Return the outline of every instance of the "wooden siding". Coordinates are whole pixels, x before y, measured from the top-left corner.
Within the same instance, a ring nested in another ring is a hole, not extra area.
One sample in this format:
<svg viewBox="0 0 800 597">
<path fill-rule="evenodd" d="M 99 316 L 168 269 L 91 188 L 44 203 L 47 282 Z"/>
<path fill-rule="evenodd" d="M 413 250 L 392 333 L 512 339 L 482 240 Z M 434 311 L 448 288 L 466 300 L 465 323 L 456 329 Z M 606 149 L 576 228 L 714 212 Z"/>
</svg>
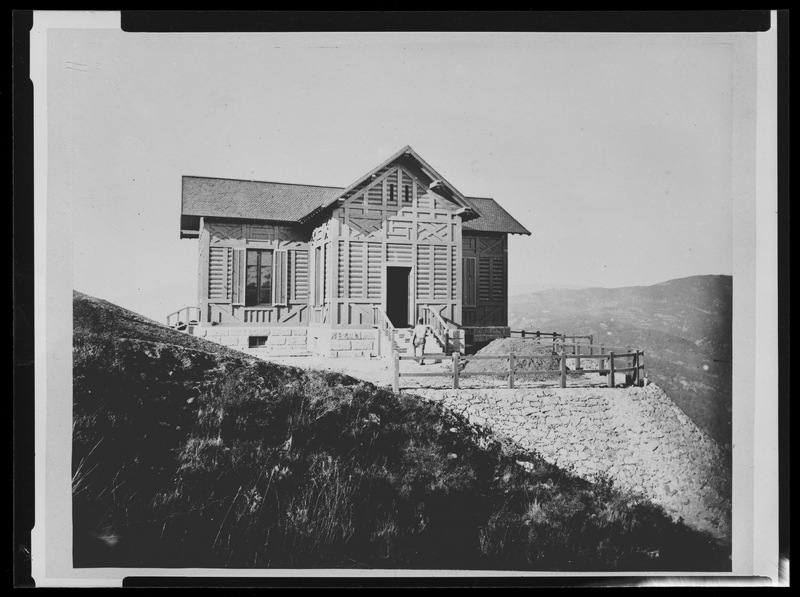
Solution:
<svg viewBox="0 0 800 597">
<path fill-rule="evenodd" d="M 395 165 L 383 169 L 335 210 L 331 219 L 330 241 L 333 246 L 332 254 L 335 265 L 332 269 L 334 295 L 331 299 L 331 324 L 339 326 L 372 326 L 374 305 L 386 308 L 386 267 L 391 266 L 410 267 L 409 285 L 411 290 L 409 322 L 419 317 L 424 307 L 431 306 L 444 317 L 459 322 L 461 315 L 461 225 L 458 206 L 428 190 L 412 173 L 402 166 Z"/>
<path fill-rule="evenodd" d="M 466 326 L 507 326 L 507 291 L 508 285 L 507 262 L 507 234 L 472 233 L 464 231 L 463 235 L 462 248 L 463 294 L 462 323 Z"/>
<path fill-rule="evenodd" d="M 250 323 L 303 325 L 308 322 L 309 239 L 308 234 L 298 227 L 276 224 L 211 221 L 205 220 L 201 223 L 200 242 L 200 291 L 199 302 L 205 321 L 231 324 Z M 273 305 L 245 306 L 246 254 L 247 249 L 265 249 L 273 251 Z"/>
</svg>

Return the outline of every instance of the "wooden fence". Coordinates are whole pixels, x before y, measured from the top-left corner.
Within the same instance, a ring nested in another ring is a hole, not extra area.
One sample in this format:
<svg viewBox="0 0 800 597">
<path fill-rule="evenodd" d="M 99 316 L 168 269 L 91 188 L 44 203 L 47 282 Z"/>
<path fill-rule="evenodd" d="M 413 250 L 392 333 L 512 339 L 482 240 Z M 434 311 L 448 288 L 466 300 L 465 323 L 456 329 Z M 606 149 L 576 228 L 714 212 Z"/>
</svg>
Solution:
<svg viewBox="0 0 800 597">
<path fill-rule="evenodd" d="M 399 354 L 395 352 L 393 356 L 393 391 L 398 392 L 401 386 L 400 381 L 401 377 L 451 377 L 453 389 L 459 389 L 459 379 L 466 376 L 488 376 L 497 377 L 502 372 L 494 371 L 484 371 L 462 370 L 462 365 L 472 361 L 491 360 L 507 360 L 508 364 L 505 376 L 507 380 L 507 387 L 511 389 L 515 388 L 515 379 L 522 376 L 560 373 L 560 387 L 566 388 L 568 375 L 594 373 L 608 377 L 608 387 L 616 387 L 619 374 L 625 374 L 625 384 L 636 385 L 644 385 L 644 351 L 628 349 L 624 352 L 606 351 L 606 346 L 581 346 L 575 343 L 575 351 L 568 354 L 562 345 L 561 352 L 549 355 L 536 354 L 532 355 L 510 353 L 506 355 L 472 355 L 464 356 L 456 352 L 449 357 L 443 354 L 427 354 L 423 357 Z M 404 360 L 429 360 L 433 359 L 450 360 L 453 366 L 446 371 L 422 371 L 400 372 L 400 362 Z M 525 370 L 518 370 L 517 359 L 559 359 L 559 369 Z M 598 360 L 598 369 L 581 369 L 581 360 L 593 360 Z M 575 369 L 568 370 L 566 363 L 568 358 L 575 359 Z M 590 353 L 580 353 L 582 348 L 590 348 Z M 628 360 L 624 366 L 620 367 L 620 359 Z"/>
</svg>

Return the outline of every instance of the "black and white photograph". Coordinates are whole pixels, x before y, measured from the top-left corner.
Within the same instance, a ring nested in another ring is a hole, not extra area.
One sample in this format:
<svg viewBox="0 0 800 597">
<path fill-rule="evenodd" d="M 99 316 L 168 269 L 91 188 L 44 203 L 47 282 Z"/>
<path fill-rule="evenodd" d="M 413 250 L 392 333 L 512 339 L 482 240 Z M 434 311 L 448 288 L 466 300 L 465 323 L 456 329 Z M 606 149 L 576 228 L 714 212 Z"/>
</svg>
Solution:
<svg viewBox="0 0 800 597">
<path fill-rule="evenodd" d="M 119 27 L 119 12 L 35 12 L 31 41 L 31 79 L 35 90 L 37 310 L 36 426 L 47 449 L 37 453 L 37 572 L 47 585 L 113 585 L 128 576 L 389 575 L 597 575 L 657 578 L 764 574 L 760 532 L 774 542 L 777 511 L 762 507 L 777 495 L 773 454 L 777 383 L 770 373 L 775 317 L 775 180 L 761 169 L 762 133 L 774 139 L 774 32 L 273 31 L 269 32 L 129 32 Z"/>
</svg>

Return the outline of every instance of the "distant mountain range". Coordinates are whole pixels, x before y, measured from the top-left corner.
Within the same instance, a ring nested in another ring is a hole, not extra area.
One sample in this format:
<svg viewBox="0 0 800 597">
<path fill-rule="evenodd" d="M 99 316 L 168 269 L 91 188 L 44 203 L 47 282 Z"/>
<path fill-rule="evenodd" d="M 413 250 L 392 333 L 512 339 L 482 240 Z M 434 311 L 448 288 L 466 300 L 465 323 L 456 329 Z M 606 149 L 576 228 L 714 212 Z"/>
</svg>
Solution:
<svg viewBox="0 0 800 597">
<path fill-rule="evenodd" d="M 518 285 L 509 284 L 509 295 L 514 296 L 539 292 L 547 290 L 564 289 L 569 289 L 573 290 L 586 288 L 588 286 L 582 285 L 552 284 L 541 283 L 528 283 L 524 284 Z"/>
<path fill-rule="evenodd" d="M 512 330 L 522 330 L 594 335 L 594 343 L 603 342 L 609 346 L 638 348 L 645 351 L 646 376 L 658 384 L 694 422 L 716 440 L 727 445 L 731 444 L 732 376 L 732 276 L 706 275 L 671 280 L 656 285 L 616 288 L 555 289 L 513 296 L 509 300 L 509 323 Z"/>
</svg>

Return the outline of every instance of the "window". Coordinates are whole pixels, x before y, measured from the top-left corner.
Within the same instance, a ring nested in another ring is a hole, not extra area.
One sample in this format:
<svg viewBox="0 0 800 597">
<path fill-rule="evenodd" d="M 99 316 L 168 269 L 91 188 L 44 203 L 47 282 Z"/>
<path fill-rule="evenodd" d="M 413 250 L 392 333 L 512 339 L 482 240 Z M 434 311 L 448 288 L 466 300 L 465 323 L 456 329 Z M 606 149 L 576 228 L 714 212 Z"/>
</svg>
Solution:
<svg viewBox="0 0 800 597">
<path fill-rule="evenodd" d="M 267 346 L 268 342 L 268 336 L 248 336 L 249 341 L 248 344 L 249 348 L 255 348 Z"/>
<path fill-rule="evenodd" d="M 395 185 L 390 183 L 389 188 L 389 202 L 395 202 Z"/>
<path fill-rule="evenodd" d="M 410 203 L 412 200 L 411 194 L 411 190 L 409 185 L 404 185 L 403 188 L 403 201 L 406 203 Z"/>
<path fill-rule="evenodd" d="M 247 250 L 245 306 L 250 306 L 271 304 L 272 300 L 272 250 Z"/>
</svg>

